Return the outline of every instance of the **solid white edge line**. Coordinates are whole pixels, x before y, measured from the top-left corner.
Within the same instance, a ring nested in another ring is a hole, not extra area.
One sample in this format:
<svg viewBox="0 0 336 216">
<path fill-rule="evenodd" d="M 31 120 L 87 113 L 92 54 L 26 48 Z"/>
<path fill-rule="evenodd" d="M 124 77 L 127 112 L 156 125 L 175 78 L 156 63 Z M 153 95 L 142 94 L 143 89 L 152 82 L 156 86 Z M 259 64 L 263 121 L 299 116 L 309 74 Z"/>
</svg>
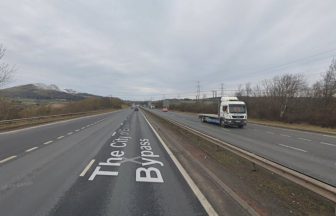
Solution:
<svg viewBox="0 0 336 216">
<path fill-rule="evenodd" d="M 38 147 L 34 147 L 29 149 L 28 149 L 24 152 L 30 152 L 34 150 L 38 149 Z"/>
<path fill-rule="evenodd" d="M 323 135 L 323 136 L 332 138 L 336 138 L 336 136 L 334 135 Z"/>
<path fill-rule="evenodd" d="M 189 186 L 192 190 L 204 208 L 208 215 L 214 216 L 218 214 L 200 190 L 180 163 L 159 135 L 147 119 L 145 115 L 142 113 L 143 116 L 150 127 L 164 148 L 184 178 Z"/>
<path fill-rule="evenodd" d="M 93 158 L 90 162 L 85 168 L 80 175 L 81 177 L 85 176 L 85 175 L 95 161 Z"/>
<path fill-rule="evenodd" d="M 11 156 L 4 159 L 0 161 L 0 163 L 4 163 L 17 157 L 16 155 L 12 156 Z"/>
<path fill-rule="evenodd" d="M 278 144 L 281 146 L 285 147 L 299 151 L 303 152 L 307 152 L 307 151 L 302 149 L 290 146 L 282 144 Z"/>
</svg>

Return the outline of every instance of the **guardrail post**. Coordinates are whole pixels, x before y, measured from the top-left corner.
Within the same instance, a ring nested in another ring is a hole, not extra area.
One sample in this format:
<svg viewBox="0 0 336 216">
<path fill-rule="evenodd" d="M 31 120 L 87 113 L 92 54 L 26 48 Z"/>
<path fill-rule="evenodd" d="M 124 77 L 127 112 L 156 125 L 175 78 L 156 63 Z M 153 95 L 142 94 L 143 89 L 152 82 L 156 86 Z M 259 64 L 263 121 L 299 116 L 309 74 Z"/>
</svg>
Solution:
<svg viewBox="0 0 336 216">
<path fill-rule="evenodd" d="M 252 164 L 252 171 L 255 172 L 257 171 L 257 168 L 255 163 L 253 161 Z"/>
</svg>

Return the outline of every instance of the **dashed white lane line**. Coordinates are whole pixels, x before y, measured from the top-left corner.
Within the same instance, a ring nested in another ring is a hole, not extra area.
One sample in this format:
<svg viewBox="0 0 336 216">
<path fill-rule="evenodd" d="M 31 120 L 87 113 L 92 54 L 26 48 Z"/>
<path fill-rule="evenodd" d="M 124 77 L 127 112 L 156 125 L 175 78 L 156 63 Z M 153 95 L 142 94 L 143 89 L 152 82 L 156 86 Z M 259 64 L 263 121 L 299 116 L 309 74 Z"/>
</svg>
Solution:
<svg viewBox="0 0 336 216">
<path fill-rule="evenodd" d="M 64 136 L 60 136 L 56 138 L 59 139 L 57 140 L 64 138 Z"/>
<path fill-rule="evenodd" d="M 38 147 L 34 147 L 29 149 L 28 149 L 24 152 L 30 152 L 35 150 L 39 148 Z"/>
<path fill-rule="evenodd" d="M 42 144 L 47 145 L 53 142 L 54 141 L 48 141 Z"/>
<path fill-rule="evenodd" d="M 292 137 L 290 135 L 282 134 L 279 135 L 286 137 Z"/>
<path fill-rule="evenodd" d="M 94 159 L 92 160 L 91 161 L 85 168 L 80 175 L 81 177 L 85 176 L 85 175 L 95 161 Z"/>
<path fill-rule="evenodd" d="M 274 132 L 267 131 L 266 133 L 270 134 L 274 134 Z"/>
<path fill-rule="evenodd" d="M 311 142 L 312 140 L 304 138 L 299 137 L 298 139 L 297 137 L 297 139 L 305 141 Z"/>
<path fill-rule="evenodd" d="M 15 156 L 11 156 L 4 159 L 0 161 L 0 163 L 4 163 L 17 157 L 18 156 L 13 155 Z"/>
<path fill-rule="evenodd" d="M 336 144 L 329 143 L 325 142 L 320 142 L 320 143 L 325 145 L 332 146 L 336 147 Z"/>
<path fill-rule="evenodd" d="M 77 129 L 76 131 L 75 129 L 75 132 L 79 132 L 80 130 L 81 129 Z"/>
<path fill-rule="evenodd" d="M 81 130 L 85 129 L 85 127 L 82 127 Z"/>
<path fill-rule="evenodd" d="M 115 131 L 112 135 L 112 137 L 115 136 L 116 132 Z"/>
<path fill-rule="evenodd" d="M 73 133 L 74 132 L 71 132 L 67 133 L 67 135 L 72 135 Z"/>
<path fill-rule="evenodd" d="M 308 152 L 306 150 L 294 147 L 282 144 L 278 144 L 278 145 L 288 148 L 299 151 L 304 152 Z"/>
</svg>

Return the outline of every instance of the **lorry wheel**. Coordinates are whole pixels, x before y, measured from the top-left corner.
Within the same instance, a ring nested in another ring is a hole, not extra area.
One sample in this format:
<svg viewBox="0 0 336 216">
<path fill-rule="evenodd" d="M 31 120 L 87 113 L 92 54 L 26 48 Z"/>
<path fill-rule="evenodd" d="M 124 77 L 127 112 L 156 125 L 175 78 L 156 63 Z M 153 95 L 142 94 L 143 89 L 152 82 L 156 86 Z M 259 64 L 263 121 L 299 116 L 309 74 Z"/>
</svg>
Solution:
<svg viewBox="0 0 336 216">
<path fill-rule="evenodd" d="M 205 117 L 202 117 L 201 121 L 204 123 L 205 121 Z"/>
<path fill-rule="evenodd" d="M 222 127 L 226 127 L 224 122 L 225 121 L 221 119 L 220 122 L 220 126 Z"/>
</svg>

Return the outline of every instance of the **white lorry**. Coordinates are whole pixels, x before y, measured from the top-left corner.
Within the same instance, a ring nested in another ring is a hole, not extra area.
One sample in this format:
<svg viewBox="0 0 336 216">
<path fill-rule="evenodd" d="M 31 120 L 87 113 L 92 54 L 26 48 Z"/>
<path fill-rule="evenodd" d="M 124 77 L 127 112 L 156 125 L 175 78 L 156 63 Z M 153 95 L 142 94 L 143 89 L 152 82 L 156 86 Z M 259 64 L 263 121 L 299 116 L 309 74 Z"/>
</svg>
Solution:
<svg viewBox="0 0 336 216">
<path fill-rule="evenodd" d="M 198 116 L 202 121 L 203 122 L 213 123 L 218 124 L 223 127 L 230 126 L 237 126 L 240 128 L 244 128 L 242 127 L 246 126 L 247 120 L 247 112 L 246 105 L 243 101 L 239 101 L 237 97 L 221 97 L 221 100 L 218 107 L 218 114 L 199 114 Z"/>
</svg>

